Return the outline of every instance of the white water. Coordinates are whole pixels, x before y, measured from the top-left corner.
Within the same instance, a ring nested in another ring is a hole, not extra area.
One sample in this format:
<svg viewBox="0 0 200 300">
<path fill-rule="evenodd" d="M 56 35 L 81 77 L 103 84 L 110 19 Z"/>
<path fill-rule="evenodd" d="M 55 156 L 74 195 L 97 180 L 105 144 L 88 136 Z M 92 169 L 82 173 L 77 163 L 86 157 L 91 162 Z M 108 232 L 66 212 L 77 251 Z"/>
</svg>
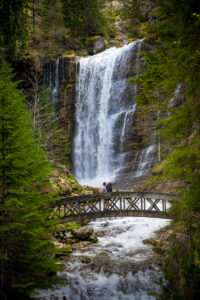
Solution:
<svg viewBox="0 0 200 300">
<path fill-rule="evenodd" d="M 49 60 L 51 61 L 47 64 L 45 74 L 44 82 L 47 87 L 47 88 L 51 93 L 52 103 L 56 106 L 58 94 L 59 92 L 59 68 L 60 60 L 59 57 L 56 61 L 56 62 Z M 55 72 L 55 79 L 53 81 L 54 75 L 53 77 L 53 72 Z M 55 71 L 52 65 L 53 64 L 55 64 Z"/>
<path fill-rule="evenodd" d="M 151 292 L 159 292 L 160 288 L 157 282 L 160 276 L 158 266 L 148 261 L 152 251 L 150 246 L 143 244 L 143 240 L 153 237 L 155 231 L 169 224 L 169 220 L 145 218 L 136 218 L 126 217 L 128 218 L 106 219 L 98 220 L 90 223 L 99 237 L 99 243 L 91 245 L 87 248 L 73 252 L 68 263 L 66 261 L 66 271 L 59 274 L 63 279 L 71 283 L 69 286 L 57 288 L 54 292 L 48 291 L 44 292 L 38 298 L 42 300 L 50 299 L 53 300 L 153 300 L 154 298 L 148 294 Z M 84 257 L 90 258 L 90 264 L 84 264 Z"/>
<path fill-rule="evenodd" d="M 146 148 L 138 153 L 136 158 L 139 157 L 139 160 L 134 164 L 133 165 L 133 170 L 135 167 L 136 171 L 134 172 L 133 173 L 135 178 L 144 176 L 147 174 L 148 174 L 149 169 L 151 168 L 155 160 L 155 147 L 156 146 L 152 145 Z"/>
<path fill-rule="evenodd" d="M 133 117 L 137 107 L 134 103 L 134 99 L 138 92 L 138 87 L 126 81 L 130 71 L 131 60 L 135 59 L 134 73 L 136 77 L 139 71 L 139 56 L 136 54 L 140 52 L 142 41 L 137 41 L 121 48 L 111 48 L 99 54 L 90 57 L 80 58 L 79 63 L 79 77 L 76 94 L 75 117 L 76 122 L 73 149 L 73 160 L 75 176 L 81 184 L 87 184 L 94 186 L 101 186 L 103 181 L 113 181 L 124 164 L 124 149 L 126 142 L 125 136 L 129 133 L 133 123 Z"/>
<path fill-rule="evenodd" d="M 59 57 L 56 61 L 55 77 L 55 81 L 54 88 L 52 92 L 52 96 L 53 104 L 55 105 L 56 103 L 59 90 Z"/>
</svg>

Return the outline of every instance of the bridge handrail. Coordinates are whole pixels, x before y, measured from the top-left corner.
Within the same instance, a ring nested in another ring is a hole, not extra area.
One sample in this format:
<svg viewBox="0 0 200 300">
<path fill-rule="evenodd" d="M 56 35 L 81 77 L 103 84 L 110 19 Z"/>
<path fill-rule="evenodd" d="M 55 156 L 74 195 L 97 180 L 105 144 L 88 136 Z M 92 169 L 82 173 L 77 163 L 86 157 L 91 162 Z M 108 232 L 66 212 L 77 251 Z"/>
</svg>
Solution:
<svg viewBox="0 0 200 300">
<path fill-rule="evenodd" d="M 119 192 L 112 192 L 108 193 L 92 194 L 67 197 L 56 202 L 50 204 L 44 207 L 43 208 L 43 209 L 47 208 L 51 208 L 67 204 L 70 204 L 74 202 L 79 203 L 83 203 L 89 201 L 97 201 L 101 199 L 108 199 L 120 197 L 123 198 L 135 197 L 142 198 L 148 198 L 166 200 L 171 200 L 176 198 L 177 197 L 173 194 L 159 193 L 139 192 L 126 192 L 123 191 Z"/>
</svg>

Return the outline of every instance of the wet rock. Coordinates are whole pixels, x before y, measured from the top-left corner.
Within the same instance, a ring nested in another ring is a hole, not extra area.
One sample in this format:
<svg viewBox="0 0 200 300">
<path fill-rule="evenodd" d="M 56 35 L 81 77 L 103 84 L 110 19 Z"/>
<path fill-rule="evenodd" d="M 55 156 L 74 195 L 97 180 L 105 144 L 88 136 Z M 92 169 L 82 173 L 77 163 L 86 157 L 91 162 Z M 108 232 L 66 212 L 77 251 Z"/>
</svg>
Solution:
<svg viewBox="0 0 200 300">
<path fill-rule="evenodd" d="M 143 243 L 146 244 L 152 245 L 156 245 L 156 243 L 155 238 L 150 238 L 152 239 L 147 239 L 143 240 Z"/>
<path fill-rule="evenodd" d="M 60 249 L 64 248 L 64 244 L 56 241 L 52 241 L 52 243 L 56 248 Z"/>
<path fill-rule="evenodd" d="M 73 248 L 75 249 L 79 249 L 87 246 L 92 242 L 86 241 L 82 241 L 84 242 L 78 242 L 80 243 L 73 244 Z"/>
<path fill-rule="evenodd" d="M 76 242 L 76 240 L 75 239 L 67 238 L 66 241 L 67 244 L 75 244 Z"/>
<path fill-rule="evenodd" d="M 91 260 L 90 258 L 85 256 L 86 257 L 82 257 L 81 260 L 82 263 L 88 264 L 92 261 Z"/>
<path fill-rule="evenodd" d="M 104 227 L 108 227 L 109 226 L 109 222 L 108 221 L 104 223 L 103 226 Z"/>
<path fill-rule="evenodd" d="M 55 257 L 58 258 L 68 256 L 72 251 L 72 249 L 70 245 L 65 245 L 65 247 L 60 249 L 60 248 L 56 250 L 56 252 Z"/>
<path fill-rule="evenodd" d="M 98 232 L 97 233 L 98 238 L 99 237 L 103 237 L 105 235 L 105 231 L 100 231 Z"/>
<path fill-rule="evenodd" d="M 93 234 L 94 230 L 92 228 L 85 226 L 84 227 L 77 229 L 74 230 L 73 228 L 72 232 L 73 236 L 77 239 L 82 241 L 89 240 L 90 238 Z"/>
<path fill-rule="evenodd" d="M 92 235 L 89 237 L 89 241 L 91 241 L 93 243 L 97 243 L 98 241 L 98 239 L 96 235 Z"/>
</svg>

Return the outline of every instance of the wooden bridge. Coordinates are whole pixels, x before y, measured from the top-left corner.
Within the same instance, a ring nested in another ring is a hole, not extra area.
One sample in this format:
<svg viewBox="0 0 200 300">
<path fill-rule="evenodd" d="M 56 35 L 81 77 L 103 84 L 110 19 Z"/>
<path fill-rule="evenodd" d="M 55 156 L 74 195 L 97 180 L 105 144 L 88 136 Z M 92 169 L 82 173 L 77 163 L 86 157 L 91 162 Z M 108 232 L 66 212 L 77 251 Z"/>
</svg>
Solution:
<svg viewBox="0 0 200 300">
<path fill-rule="evenodd" d="M 84 195 L 73 197 L 67 197 L 54 203 L 48 205 L 48 208 L 53 208 L 49 218 L 60 218 L 62 223 L 74 221 L 83 222 L 86 220 L 107 217 L 113 217 L 136 216 L 144 217 L 163 218 L 170 218 L 167 212 L 170 205 L 169 200 L 175 199 L 175 195 L 163 194 L 144 193 L 124 192 L 114 192 L 110 193 L 104 193 L 100 194 Z"/>
</svg>

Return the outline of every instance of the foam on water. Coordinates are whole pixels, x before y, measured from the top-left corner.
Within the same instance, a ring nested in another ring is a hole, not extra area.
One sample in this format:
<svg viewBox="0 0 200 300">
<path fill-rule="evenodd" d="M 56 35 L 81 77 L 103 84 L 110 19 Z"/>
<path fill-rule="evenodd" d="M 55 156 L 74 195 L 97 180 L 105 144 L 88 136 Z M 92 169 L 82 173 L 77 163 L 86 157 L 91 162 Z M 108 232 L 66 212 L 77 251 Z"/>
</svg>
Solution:
<svg viewBox="0 0 200 300">
<path fill-rule="evenodd" d="M 153 264 L 145 263 L 148 259 L 152 251 L 149 245 L 143 244 L 142 240 L 153 237 L 155 231 L 169 224 L 169 220 L 162 219 L 142 218 L 136 218 L 129 217 L 125 218 L 120 218 L 100 219 L 96 221 L 92 221 L 90 224 L 98 235 L 104 235 L 99 238 L 99 242 L 85 249 L 79 250 L 73 253 L 69 262 L 66 262 L 66 271 L 59 274 L 62 278 L 71 284 L 65 287 L 59 287 L 53 292 L 44 290 L 39 298 L 42 300 L 46 299 L 57 300 L 99 300 L 148 300 L 155 299 L 148 293 L 160 291 L 160 287 L 157 283 L 160 276 L 158 267 Z M 90 263 L 86 264 L 83 261 L 83 257 L 90 257 Z"/>
</svg>

